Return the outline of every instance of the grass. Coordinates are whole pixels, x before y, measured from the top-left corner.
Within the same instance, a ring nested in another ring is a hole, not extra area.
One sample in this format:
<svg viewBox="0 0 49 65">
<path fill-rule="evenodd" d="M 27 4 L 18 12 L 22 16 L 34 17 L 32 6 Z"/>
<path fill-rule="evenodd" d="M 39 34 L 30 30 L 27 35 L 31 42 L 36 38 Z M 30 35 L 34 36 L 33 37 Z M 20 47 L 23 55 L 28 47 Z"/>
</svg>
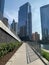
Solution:
<svg viewBox="0 0 49 65">
<path fill-rule="evenodd" d="M 41 52 L 42 56 L 48 60 L 49 62 L 49 52 L 47 52 L 43 50 L 41 50 Z"/>
<path fill-rule="evenodd" d="M 16 48 L 17 49 L 23 44 L 17 41 L 16 42 L 8 43 L 0 43 L 0 57 L 2 57 L 8 53 L 12 51 Z"/>
</svg>

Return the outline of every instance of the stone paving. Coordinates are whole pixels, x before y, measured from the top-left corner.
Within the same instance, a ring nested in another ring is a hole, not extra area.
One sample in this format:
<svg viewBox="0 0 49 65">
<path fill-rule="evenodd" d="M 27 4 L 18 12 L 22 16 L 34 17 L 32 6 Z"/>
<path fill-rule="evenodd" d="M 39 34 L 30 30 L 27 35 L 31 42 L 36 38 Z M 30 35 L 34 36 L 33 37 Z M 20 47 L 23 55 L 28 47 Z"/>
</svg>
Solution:
<svg viewBox="0 0 49 65">
<path fill-rule="evenodd" d="M 5 65 L 44 65 L 44 64 L 34 52 L 29 46 L 27 43 L 23 43 L 22 45 L 15 53 L 11 58 Z"/>
<path fill-rule="evenodd" d="M 26 45 L 26 51 L 27 59 L 27 63 L 30 63 L 38 59 L 39 59 L 39 58 L 30 47 L 27 43 Z"/>
</svg>

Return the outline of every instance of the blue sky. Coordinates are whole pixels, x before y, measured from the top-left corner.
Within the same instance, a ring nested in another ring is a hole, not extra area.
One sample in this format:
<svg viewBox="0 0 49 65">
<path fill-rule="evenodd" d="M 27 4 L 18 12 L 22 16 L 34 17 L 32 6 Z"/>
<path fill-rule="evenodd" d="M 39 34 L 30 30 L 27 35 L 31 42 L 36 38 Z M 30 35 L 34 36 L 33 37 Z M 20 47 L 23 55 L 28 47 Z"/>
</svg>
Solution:
<svg viewBox="0 0 49 65">
<path fill-rule="evenodd" d="M 27 2 L 29 2 L 31 4 L 32 12 L 32 32 L 35 33 L 33 32 L 38 32 L 42 38 L 41 33 L 41 25 L 40 12 L 40 7 L 44 5 L 49 4 L 49 0 L 5 0 L 5 5 L 4 12 L 4 16 L 8 18 L 9 19 L 9 23 L 11 23 L 14 18 L 17 23 L 18 21 L 18 13 L 19 7 Z"/>
</svg>

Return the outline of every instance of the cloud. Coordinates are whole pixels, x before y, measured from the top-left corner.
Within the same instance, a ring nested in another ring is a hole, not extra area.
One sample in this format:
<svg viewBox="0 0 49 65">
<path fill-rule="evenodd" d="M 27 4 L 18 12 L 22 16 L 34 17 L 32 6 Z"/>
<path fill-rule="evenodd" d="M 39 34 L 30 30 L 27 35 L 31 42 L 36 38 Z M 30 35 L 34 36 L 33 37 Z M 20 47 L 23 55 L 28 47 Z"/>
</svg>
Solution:
<svg viewBox="0 0 49 65">
<path fill-rule="evenodd" d="M 4 16 L 8 18 L 9 22 L 10 24 L 14 18 L 17 23 L 18 21 L 18 13 L 14 11 L 5 11 L 4 14 Z M 10 21 L 11 21 L 11 22 L 10 23 Z"/>
</svg>

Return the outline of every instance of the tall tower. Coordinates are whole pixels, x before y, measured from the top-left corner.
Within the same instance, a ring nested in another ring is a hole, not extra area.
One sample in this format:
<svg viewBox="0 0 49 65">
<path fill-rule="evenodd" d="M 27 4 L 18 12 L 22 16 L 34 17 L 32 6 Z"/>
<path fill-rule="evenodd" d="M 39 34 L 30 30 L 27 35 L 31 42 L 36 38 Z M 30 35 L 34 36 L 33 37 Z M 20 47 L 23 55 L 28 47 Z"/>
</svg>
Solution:
<svg viewBox="0 0 49 65">
<path fill-rule="evenodd" d="M 41 21 L 42 33 L 42 39 L 44 39 L 45 41 L 45 39 L 49 40 L 49 3 L 48 5 L 42 6 L 40 9 L 41 17 Z"/>
<path fill-rule="evenodd" d="M 28 1 L 27 3 L 26 3 L 19 8 L 18 17 L 18 23 L 19 33 L 18 31 L 20 38 L 24 39 L 28 40 L 26 39 L 31 39 L 32 33 L 32 17 L 31 13 L 32 15 L 31 11 L 31 7 Z"/>
<path fill-rule="evenodd" d="M 19 23 L 15 22 L 14 18 L 13 21 L 11 25 L 11 28 L 16 35 L 18 31 L 18 24 Z"/>
<path fill-rule="evenodd" d="M 4 18 L 3 17 L 4 7 L 5 0 L 0 0 L 0 19 Z"/>
</svg>

